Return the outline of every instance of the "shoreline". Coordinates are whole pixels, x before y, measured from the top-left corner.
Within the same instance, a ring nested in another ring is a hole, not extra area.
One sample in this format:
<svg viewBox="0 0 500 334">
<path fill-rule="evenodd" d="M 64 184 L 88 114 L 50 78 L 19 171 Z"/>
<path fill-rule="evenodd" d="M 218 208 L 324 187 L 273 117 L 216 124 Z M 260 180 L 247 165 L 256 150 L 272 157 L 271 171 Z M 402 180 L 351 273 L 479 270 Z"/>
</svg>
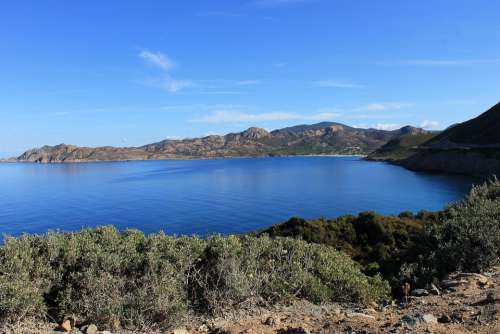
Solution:
<svg viewBox="0 0 500 334">
<path fill-rule="evenodd" d="M 54 164 L 71 164 L 100 163 L 123 162 L 150 161 L 189 161 L 196 160 L 200 161 L 207 160 L 242 159 L 286 158 L 301 157 L 349 157 L 364 158 L 369 155 L 357 154 L 348 155 L 350 154 L 305 154 L 303 155 L 277 155 L 273 156 L 269 155 L 253 156 L 233 156 L 211 157 L 173 157 L 162 159 L 137 159 L 95 160 L 67 161 L 61 161 L 41 162 L 21 160 L 0 159 L 0 163 L 11 164 L 18 163 L 47 165 Z"/>
</svg>

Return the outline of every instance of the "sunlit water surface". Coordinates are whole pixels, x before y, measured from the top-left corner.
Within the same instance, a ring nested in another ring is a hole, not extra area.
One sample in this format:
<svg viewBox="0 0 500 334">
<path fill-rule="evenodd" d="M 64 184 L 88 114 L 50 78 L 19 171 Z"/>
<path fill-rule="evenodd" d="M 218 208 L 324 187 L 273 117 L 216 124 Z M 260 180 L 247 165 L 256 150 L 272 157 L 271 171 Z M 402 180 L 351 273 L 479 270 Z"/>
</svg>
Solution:
<svg viewBox="0 0 500 334">
<path fill-rule="evenodd" d="M 219 160 L 122 162 L 42 165 L 38 164 L 0 164 L 0 233 L 15 235 L 25 232 L 45 232 L 50 229 L 72 230 L 111 223 L 119 228 L 137 228 L 146 232 L 164 231 L 170 234 L 182 234 L 243 233 L 281 222 L 293 216 L 309 218 L 331 217 L 371 210 L 386 214 L 396 214 L 402 211 L 438 210 L 450 202 L 462 198 L 475 180 L 467 177 L 418 173 L 384 163 L 369 162 L 353 157 L 292 157 L 286 158 L 224 159 Z"/>
</svg>

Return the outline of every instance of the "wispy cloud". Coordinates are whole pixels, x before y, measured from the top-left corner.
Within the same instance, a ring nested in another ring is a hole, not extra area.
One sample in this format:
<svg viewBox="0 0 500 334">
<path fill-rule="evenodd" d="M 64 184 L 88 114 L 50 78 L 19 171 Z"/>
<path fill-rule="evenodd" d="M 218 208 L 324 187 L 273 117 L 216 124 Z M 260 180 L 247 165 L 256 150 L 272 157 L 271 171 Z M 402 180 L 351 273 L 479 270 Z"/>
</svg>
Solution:
<svg viewBox="0 0 500 334">
<path fill-rule="evenodd" d="M 431 120 L 425 120 L 421 122 L 420 127 L 427 130 L 434 130 L 438 128 L 439 126 L 439 122 Z"/>
<path fill-rule="evenodd" d="M 374 129 L 390 131 L 395 130 L 401 128 L 401 126 L 400 124 L 382 123 L 378 123 L 373 126 Z"/>
<path fill-rule="evenodd" d="M 144 50 L 139 53 L 139 57 L 151 64 L 158 67 L 164 71 L 168 71 L 172 69 L 175 65 L 171 58 L 164 54 L 160 52 L 154 52 L 146 50 Z"/>
<path fill-rule="evenodd" d="M 466 66 L 470 65 L 491 64 L 500 64 L 500 58 L 495 58 L 491 59 L 417 59 L 395 60 L 381 61 L 377 62 L 378 65 L 393 66 Z"/>
<path fill-rule="evenodd" d="M 237 86 L 243 86 L 256 85 L 261 83 L 261 81 L 259 80 L 242 80 L 240 81 L 236 81 L 233 83 Z"/>
<path fill-rule="evenodd" d="M 413 103 L 405 102 L 374 102 L 352 109 L 355 111 L 378 111 L 397 110 L 414 106 L 414 104 Z"/>
<path fill-rule="evenodd" d="M 252 123 L 256 122 L 279 121 L 297 120 L 312 121 L 324 121 L 333 119 L 340 116 L 340 114 L 331 112 L 321 112 L 314 114 L 301 114 L 286 112 L 251 113 L 242 112 L 238 110 L 219 110 L 217 111 L 213 111 L 211 114 L 192 120 L 193 122 L 210 123 Z"/>
<path fill-rule="evenodd" d="M 189 80 L 176 80 L 170 75 L 170 71 L 175 67 L 174 61 L 167 55 L 158 51 L 154 51 L 144 50 L 139 53 L 139 57 L 147 63 L 156 67 L 163 72 L 161 79 L 148 80 L 148 84 L 159 87 L 171 93 L 175 93 L 187 87 L 193 86 L 195 84 Z"/>
<path fill-rule="evenodd" d="M 331 79 L 326 79 L 328 80 L 323 80 L 315 81 L 313 84 L 319 87 L 328 88 L 339 88 L 354 89 L 358 89 L 365 88 L 365 85 L 363 85 L 347 81 Z"/>
<path fill-rule="evenodd" d="M 357 124 L 353 125 L 354 128 L 371 129 L 383 130 L 388 131 L 399 129 L 402 127 L 400 124 L 394 123 L 378 123 L 376 124 Z"/>
<path fill-rule="evenodd" d="M 246 15 L 239 13 L 224 11 L 203 11 L 205 12 L 200 12 L 196 13 L 196 16 L 201 17 L 241 17 Z"/>
<path fill-rule="evenodd" d="M 256 0 L 251 3 L 255 6 L 260 7 L 273 7 L 289 5 L 301 3 L 307 3 L 316 1 L 318 0 Z"/>
</svg>

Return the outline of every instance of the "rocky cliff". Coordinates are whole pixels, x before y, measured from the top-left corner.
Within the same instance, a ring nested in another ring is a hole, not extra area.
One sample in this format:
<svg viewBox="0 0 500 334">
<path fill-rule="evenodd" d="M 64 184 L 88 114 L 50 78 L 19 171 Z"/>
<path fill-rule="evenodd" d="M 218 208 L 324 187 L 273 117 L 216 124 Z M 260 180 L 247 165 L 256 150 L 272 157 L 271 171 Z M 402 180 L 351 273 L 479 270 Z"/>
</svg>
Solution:
<svg viewBox="0 0 500 334">
<path fill-rule="evenodd" d="M 477 117 L 466 122 L 455 125 L 440 133 L 432 135 L 412 134 L 394 139 L 367 157 L 371 160 L 383 160 L 392 162 L 413 170 L 456 173 L 474 175 L 488 176 L 493 174 L 500 175 L 500 102 Z"/>
<path fill-rule="evenodd" d="M 147 160 L 176 159 L 213 158 L 222 157 L 267 156 L 325 154 L 353 154 L 366 155 L 393 139 L 405 134 L 422 133 L 422 129 L 407 127 L 392 131 L 355 128 L 338 123 L 325 122 L 312 125 L 302 125 L 280 129 L 269 132 L 264 129 L 252 127 L 242 132 L 229 134 L 222 136 L 215 135 L 197 138 L 178 140 L 167 140 L 139 147 L 120 148 L 112 147 L 104 147 L 92 148 L 61 144 L 56 146 L 46 146 L 30 150 L 18 157 L 16 161 L 48 163 L 96 161 Z"/>
</svg>

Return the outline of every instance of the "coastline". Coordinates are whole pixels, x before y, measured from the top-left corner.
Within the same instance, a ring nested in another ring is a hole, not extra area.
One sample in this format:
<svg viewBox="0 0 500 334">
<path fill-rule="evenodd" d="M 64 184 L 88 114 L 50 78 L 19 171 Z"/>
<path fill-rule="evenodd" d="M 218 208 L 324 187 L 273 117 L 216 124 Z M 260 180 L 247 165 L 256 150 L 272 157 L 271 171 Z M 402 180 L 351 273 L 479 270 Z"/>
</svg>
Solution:
<svg viewBox="0 0 500 334">
<path fill-rule="evenodd" d="M 68 164 L 91 163 L 127 162 L 144 161 L 180 161 L 203 160 L 212 160 L 235 159 L 244 159 L 267 158 L 281 158 L 304 157 L 346 157 L 365 158 L 369 155 L 357 154 L 306 154 L 302 155 L 266 155 L 244 156 L 231 156 L 209 157 L 190 157 L 186 156 L 182 157 L 170 157 L 162 159 L 124 159 L 102 160 L 81 160 L 59 161 L 41 162 L 12 159 L 0 159 L 0 163 L 12 163 L 43 164 Z"/>
</svg>

